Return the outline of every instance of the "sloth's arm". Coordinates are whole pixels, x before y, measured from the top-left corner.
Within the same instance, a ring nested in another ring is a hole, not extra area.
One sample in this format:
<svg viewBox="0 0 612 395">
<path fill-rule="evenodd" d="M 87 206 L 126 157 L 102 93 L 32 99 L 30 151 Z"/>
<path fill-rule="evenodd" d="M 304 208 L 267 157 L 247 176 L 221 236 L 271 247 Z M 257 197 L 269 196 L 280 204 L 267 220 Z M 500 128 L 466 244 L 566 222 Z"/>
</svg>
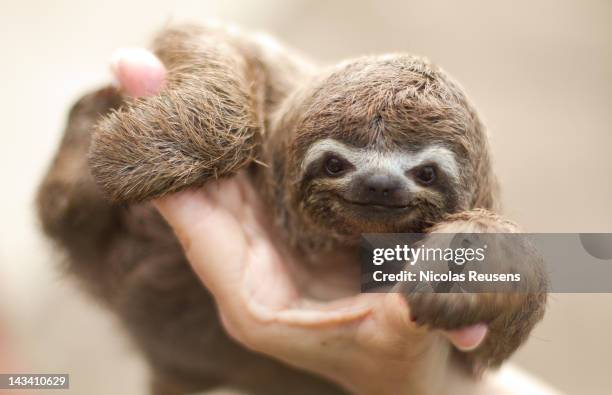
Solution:
<svg viewBox="0 0 612 395">
<path fill-rule="evenodd" d="M 411 309 L 411 315 L 418 324 L 437 329 L 452 330 L 479 323 L 487 323 L 489 330 L 487 336 L 481 345 L 473 351 L 462 353 L 458 356 L 469 364 L 471 370 L 480 371 L 485 368 L 498 366 L 504 361 L 524 342 L 535 325 L 542 319 L 546 305 L 547 291 L 547 278 L 541 257 L 529 247 L 515 242 L 517 238 L 489 237 L 488 240 L 498 242 L 494 249 L 500 251 L 512 251 L 513 258 L 496 263 L 496 268 L 505 272 L 521 274 L 521 292 L 479 293 L 407 293 L 406 297 Z M 487 210 L 477 209 L 452 215 L 442 222 L 434 226 L 430 231 L 436 233 L 516 233 L 520 230 L 515 224 Z"/>
<path fill-rule="evenodd" d="M 119 107 L 122 101 L 119 92 L 113 88 L 104 88 L 86 95 L 71 108 L 65 130 L 58 150 L 38 190 L 37 201 L 38 215 L 45 233 L 73 253 L 86 258 L 90 258 L 103 248 L 110 234 L 109 229 L 115 226 L 117 210 L 101 194 L 89 172 L 86 156 L 90 143 L 92 131 L 98 118 Z"/>
<path fill-rule="evenodd" d="M 287 74 L 300 72 L 288 56 L 267 49 L 250 38 L 221 29 L 188 26 L 164 30 L 154 42 L 153 50 L 168 70 L 166 83 L 159 95 L 134 100 L 102 120 L 93 136 L 90 152 L 90 164 L 94 178 L 112 201 L 141 201 L 186 188 L 203 184 L 208 180 L 231 175 L 257 158 L 258 144 L 262 138 L 267 115 L 290 88 L 283 78 Z M 277 64 L 285 64 L 283 76 L 276 76 Z"/>
</svg>

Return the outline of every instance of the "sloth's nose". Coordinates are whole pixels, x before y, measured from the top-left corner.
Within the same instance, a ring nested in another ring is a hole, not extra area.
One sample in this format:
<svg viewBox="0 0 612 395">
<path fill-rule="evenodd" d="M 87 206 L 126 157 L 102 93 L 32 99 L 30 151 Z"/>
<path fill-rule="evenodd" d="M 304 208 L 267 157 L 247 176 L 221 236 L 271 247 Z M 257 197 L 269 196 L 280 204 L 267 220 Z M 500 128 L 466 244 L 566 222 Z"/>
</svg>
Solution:
<svg viewBox="0 0 612 395">
<path fill-rule="evenodd" d="M 403 206 L 407 205 L 410 198 L 406 184 L 400 179 L 388 174 L 373 174 L 363 178 L 361 185 L 361 201 L 368 204 L 388 206 Z"/>
</svg>

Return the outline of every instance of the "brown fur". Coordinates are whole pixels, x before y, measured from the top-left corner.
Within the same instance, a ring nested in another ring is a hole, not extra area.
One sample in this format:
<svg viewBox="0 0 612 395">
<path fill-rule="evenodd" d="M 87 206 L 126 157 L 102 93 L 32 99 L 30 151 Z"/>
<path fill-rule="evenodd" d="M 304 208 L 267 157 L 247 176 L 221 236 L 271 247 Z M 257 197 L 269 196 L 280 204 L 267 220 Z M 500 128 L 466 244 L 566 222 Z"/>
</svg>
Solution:
<svg viewBox="0 0 612 395">
<path fill-rule="evenodd" d="M 111 87 L 86 96 L 72 109 L 62 144 L 39 192 L 39 211 L 45 231 L 66 251 L 71 267 L 91 290 L 119 315 L 150 362 L 156 376 L 156 393 L 165 394 L 209 388 L 225 383 L 257 394 L 310 393 L 327 394 L 343 392 L 337 387 L 250 352 L 231 341 L 221 327 L 211 297 L 191 271 L 170 229 L 145 200 L 194 186 L 247 169 L 293 245 L 314 254 L 324 248 L 353 246 L 360 232 L 373 231 L 415 232 L 452 226 L 467 230 L 480 223 L 484 229 L 509 230 L 513 225 L 486 210 L 469 211 L 476 208 L 495 210 L 497 185 L 491 169 L 485 130 L 461 89 L 446 74 L 423 59 L 408 55 L 360 58 L 317 73 L 308 63 L 282 49 L 272 49 L 253 37 L 205 27 L 187 26 L 162 32 L 153 47 L 168 69 L 168 82 L 158 96 L 124 102 Z M 422 191 L 413 204 L 418 219 L 376 224 L 342 210 L 331 194 L 335 186 L 320 179 L 306 181 L 298 170 L 308 147 L 316 140 L 330 136 L 356 147 L 376 147 L 381 150 L 409 147 L 413 150 L 435 142 L 454 152 L 459 159 L 460 179 L 443 190 Z M 419 323 L 449 330 L 483 320 L 492 326 L 485 345 L 467 355 L 470 366 L 496 366 L 509 356 L 525 339 L 544 311 L 546 282 L 534 279 L 533 293 L 519 297 L 478 295 L 469 303 L 461 303 L 461 295 L 406 296 L 413 310 L 419 313 Z M 88 150 L 92 179 L 85 158 Z M 451 299 L 455 309 L 446 309 Z"/>
<path fill-rule="evenodd" d="M 502 273 L 517 272 L 527 279 L 525 288 L 513 293 L 442 294 L 422 293 L 409 294 L 406 296 L 411 308 L 411 314 L 417 323 L 441 329 L 455 329 L 463 326 L 486 322 L 489 328 L 489 333 L 482 344 L 472 352 L 459 354 L 460 359 L 467 362 L 472 371 L 479 374 L 488 367 L 496 367 L 512 355 L 521 344 L 526 340 L 534 325 L 543 318 L 546 303 L 548 283 L 541 256 L 528 245 L 524 245 L 511 236 L 505 240 L 507 246 L 513 247 L 513 257 L 504 256 L 504 260 L 496 270 Z M 449 215 L 441 222 L 428 229 L 427 233 L 490 233 L 507 234 L 520 233 L 520 228 L 514 223 L 485 209 L 474 209 Z M 506 236 L 500 235 L 495 239 L 487 240 L 503 244 Z M 490 251 L 502 251 L 503 245 L 490 249 Z"/>
</svg>

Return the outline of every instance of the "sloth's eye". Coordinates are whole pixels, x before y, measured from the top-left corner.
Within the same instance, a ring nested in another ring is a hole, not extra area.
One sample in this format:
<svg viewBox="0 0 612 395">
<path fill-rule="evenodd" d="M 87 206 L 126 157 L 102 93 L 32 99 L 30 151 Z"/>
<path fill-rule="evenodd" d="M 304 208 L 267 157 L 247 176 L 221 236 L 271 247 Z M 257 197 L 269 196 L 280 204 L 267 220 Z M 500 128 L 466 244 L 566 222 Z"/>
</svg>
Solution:
<svg viewBox="0 0 612 395">
<path fill-rule="evenodd" d="M 341 159 L 337 157 L 333 156 L 330 156 L 325 162 L 325 170 L 328 175 L 333 176 L 337 176 L 339 175 L 345 170 L 346 166 L 345 162 Z"/>
<path fill-rule="evenodd" d="M 426 165 L 419 168 L 415 173 L 416 178 L 421 184 L 426 185 L 431 185 L 435 181 L 437 176 L 436 171 L 434 167 L 430 165 Z"/>
</svg>

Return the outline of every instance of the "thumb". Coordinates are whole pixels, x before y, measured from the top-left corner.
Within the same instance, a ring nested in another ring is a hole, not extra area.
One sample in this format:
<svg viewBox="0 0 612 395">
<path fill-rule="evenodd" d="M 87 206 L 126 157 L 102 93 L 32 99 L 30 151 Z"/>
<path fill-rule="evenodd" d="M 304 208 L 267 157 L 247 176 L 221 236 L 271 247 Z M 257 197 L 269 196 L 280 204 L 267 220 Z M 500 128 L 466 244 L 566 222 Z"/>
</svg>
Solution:
<svg viewBox="0 0 612 395">
<path fill-rule="evenodd" d="M 456 330 L 443 332 L 444 334 L 456 348 L 462 351 L 470 351 L 478 347 L 483 341 L 486 336 L 488 329 L 485 324 L 481 323 Z"/>
<path fill-rule="evenodd" d="M 236 291 L 236 287 L 240 281 L 247 244 L 240 221 L 229 211 L 219 207 L 217 203 L 206 190 L 216 188 L 225 190 L 227 196 L 232 194 L 230 182 L 226 181 L 196 190 L 187 190 L 156 199 L 153 203 L 174 231 L 182 246 L 186 256 L 200 279 L 217 298 L 226 296 Z"/>
<path fill-rule="evenodd" d="M 166 69 L 160 60 L 151 51 L 141 48 L 123 48 L 115 51 L 111 58 L 111 70 L 121 89 L 128 95 L 134 97 L 139 97 L 153 95 L 157 94 L 162 89 L 166 76 Z"/>
</svg>

